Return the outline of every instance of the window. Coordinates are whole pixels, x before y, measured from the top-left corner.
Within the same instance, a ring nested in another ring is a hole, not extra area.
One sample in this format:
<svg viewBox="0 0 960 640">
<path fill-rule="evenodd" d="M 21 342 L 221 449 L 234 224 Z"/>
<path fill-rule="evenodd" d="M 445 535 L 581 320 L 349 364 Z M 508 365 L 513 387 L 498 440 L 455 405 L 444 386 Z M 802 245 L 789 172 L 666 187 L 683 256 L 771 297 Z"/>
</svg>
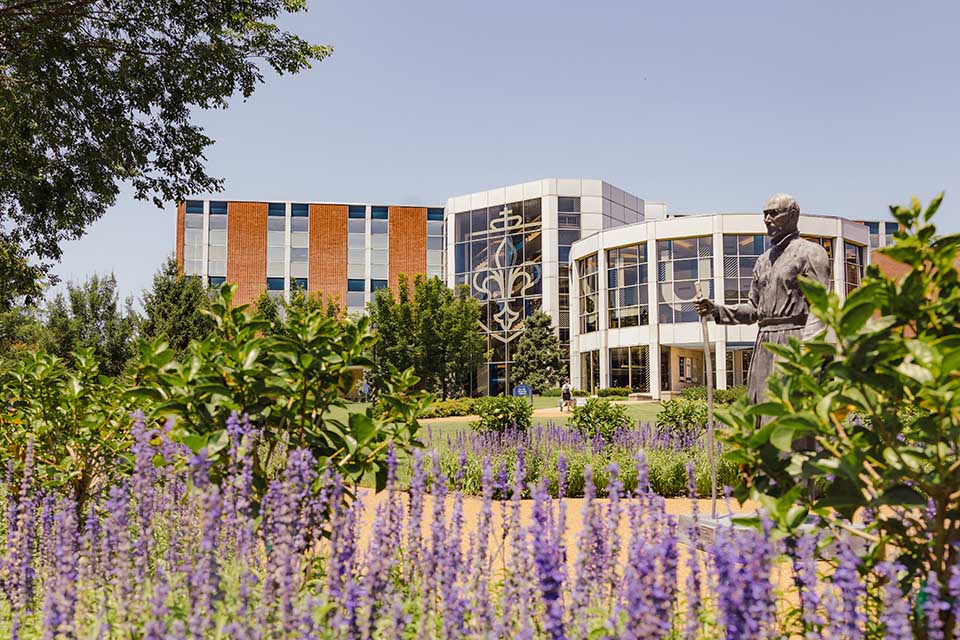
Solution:
<svg viewBox="0 0 960 640">
<path fill-rule="evenodd" d="M 864 271 L 864 247 L 850 242 L 844 242 L 845 276 L 845 290 L 848 295 L 860 285 Z"/>
<path fill-rule="evenodd" d="M 306 284 L 309 268 L 309 208 L 307 204 L 299 204 L 293 203 L 291 207 L 291 217 L 290 221 L 291 229 L 290 254 L 290 277 L 295 280 L 302 280 L 304 284 L 303 288 L 306 292 Z"/>
<path fill-rule="evenodd" d="M 427 277 L 443 277 L 444 236 L 443 209 L 427 209 L 427 216 L 426 228 L 427 236 L 427 258 L 426 262 L 427 268 Z"/>
<path fill-rule="evenodd" d="M 598 330 L 598 296 L 597 290 L 598 268 L 598 256 L 594 254 L 578 261 L 579 282 L 580 322 L 580 333 L 584 334 Z"/>
<path fill-rule="evenodd" d="M 563 213 L 580 212 L 580 197 L 558 197 L 558 212 Z"/>
<path fill-rule="evenodd" d="M 750 360 L 752 359 L 753 349 L 741 349 L 727 350 L 726 355 L 726 373 L 727 387 L 741 386 L 746 384 L 749 368 Z"/>
<path fill-rule="evenodd" d="M 884 222 L 885 234 L 885 246 L 889 246 L 894 244 L 894 239 L 893 234 L 900 232 L 900 227 L 899 223 L 893 222 Z"/>
<path fill-rule="evenodd" d="M 596 349 L 595 351 L 585 352 L 581 354 L 581 387 L 592 394 L 600 385 L 600 367 L 599 358 L 600 352 Z"/>
<path fill-rule="evenodd" d="M 366 207 L 362 205 L 348 205 L 348 219 L 362 219 L 366 218 Z"/>
<path fill-rule="evenodd" d="M 696 237 L 670 240 L 661 240 L 657 242 L 658 259 L 658 318 L 660 323 L 697 322 L 699 318 L 694 308 L 695 290 L 695 282 L 701 282 L 703 296 L 713 299 L 714 295 L 713 278 L 713 249 L 711 236 Z"/>
<path fill-rule="evenodd" d="M 366 245 L 367 221 L 365 217 L 365 207 L 354 205 L 349 208 L 348 227 L 348 241 L 347 260 L 348 264 L 347 273 L 348 278 L 361 281 L 367 277 L 367 254 Z M 365 302 L 361 301 L 361 308 Z"/>
<path fill-rule="evenodd" d="M 267 291 L 283 291 L 285 283 L 283 278 L 267 278 Z"/>
<path fill-rule="evenodd" d="M 371 209 L 371 218 L 377 220 L 387 220 L 389 210 L 387 206 L 372 206 Z"/>
<path fill-rule="evenodd" d="M 373 293 L 381 289 L 385 289 L 389 286 L 388 284 L 388 280 L 382 279 L 370 280 L 370 289 Z"/>
<path fill-rule="evenodd" d="M 865 225 L 867 226 L 869 235 L 869 245 L 872 250 L 880 246 L 879 242 L 880 236 L 880 222 L 866 222 Z"/>
<path fill-rule="evenodd" d="M 208 283 L 209 287 L 213 288 L 218 287 L 225 282 L 225 277 L 208 277 Z"/>
<path fill-rule="evenodd" d="M 650 391 L 649 376 L 649 352 L 647 346 L 632 346 L 609 349 L 610 365 L 610 386 L 630 388 L 632 392 L 645 393 Z"/>
<path fill-rule="evenodd" d="M 648 324 L 648 269 L 646 253 L 646 242 L 607 250 L 607 267 L 608 328 L 630 327 Z"/>
<path fill-rule="evenodd" d="M 444 219 L 444 208 L 427 208 L 427 221 L 438 221 L 442 222 Z"/>
<path fill-rule="evenodd" d="M 287 227 L 286 214 L 286 205 L 282 203 L 268 203 L 267 233 L 267 277 L 284 279 L 285 275 L 286 231 Z"/>
<path fill-rule="evenodd" d="M 193 201 L 187 200 L 185 204 L 183 271 L 185 275 L 204 275 L 203 235 L 204 217 L 203 212 L 204 206 L 202 201 Z"/>
<path fill-rule="evenodd" d="M 724 304 L 733 305 L 748 302 L 754 267 L 757 259 L 769 246 L 767 236 L 759 235 L 723 235 L 724 292 Z"/>
<path fill-rule="evenodd" d="M 209 203 L 208 234 L 208 257 L 207 272 L 209 276 L 226 277 L 227 222 L 227 202 L 211 202 Z"/>
<path fill-rule="evenodd" d="M 827 254 L 831 273 L 832 274 L 834 273 L 833 261 L 834 257 L 833 246 L 834 248 L 834 240 L 832 237 L 812 236 L 803 236 L 801 237 L 807 240 L 819 244 L 824 248 Z M 830 282 L 830 291 L 836 290 L 836 284 L 833 275 L 831 275 Z"/>
<path fill-rule="evenodd" d="M 348 279 L 347 284 L 348 292 L 365 292 L 365 281 L 361 279 Z"/>
<path fill-rule="evenodd" d="M 308 279 L 305 277 L 301 278 L 293 278 L 291 288 L 293 290 L 299 290 L 304 292 L 308 291 Z"/>
</svg>

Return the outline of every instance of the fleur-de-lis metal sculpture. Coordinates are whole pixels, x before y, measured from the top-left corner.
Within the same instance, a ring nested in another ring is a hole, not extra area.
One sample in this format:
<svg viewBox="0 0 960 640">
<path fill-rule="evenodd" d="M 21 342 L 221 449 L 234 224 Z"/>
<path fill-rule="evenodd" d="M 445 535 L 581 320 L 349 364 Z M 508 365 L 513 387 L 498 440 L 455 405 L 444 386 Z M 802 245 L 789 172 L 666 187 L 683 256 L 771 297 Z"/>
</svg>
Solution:
<svg viewBox="0 0 960 640">
<path fill-rule="evenodd" d="M 510 308 L 507 300 L 515 290 L 517 297 L 524 296 L 541 280 L 540 269 L 531 274 L 521 265 L 516 264 L 517 249 L 506 234 L 491 242 L 490 269 L 473 274 L 472 283 L 474 290 L 484 298 L 498 303 L 499 309 L 492 317 L 489 323 L 482 319 L 481 324 L 491 337 L 502 342 L 510 342 L 520 334 L 516 331 L 512 331 L 521 317 L 521 312 Z M 503 209 L 497 218 L 490 221 L 489 231 L 505 233 L 523 225 L 523 216 L 510 209 Z"/>
</svg>

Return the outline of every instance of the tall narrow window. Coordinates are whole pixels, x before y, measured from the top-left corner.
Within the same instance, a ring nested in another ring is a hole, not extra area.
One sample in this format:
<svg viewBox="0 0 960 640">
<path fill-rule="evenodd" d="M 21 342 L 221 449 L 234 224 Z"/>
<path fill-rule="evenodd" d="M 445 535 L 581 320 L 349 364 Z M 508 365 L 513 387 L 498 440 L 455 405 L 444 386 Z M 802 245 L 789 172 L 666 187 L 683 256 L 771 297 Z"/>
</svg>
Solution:
<svg viewBox="0 0 960 640">
<path fill-rule="evenodd" d="M 748 302 L 754 267 L 757 259 L 766 249 L 769 242 L 766 235 L 723 235 L 724 290 L 724 302 L 731 305 Z"/>
<path fill-rule="evenodd" d="M 286 205 L 282 203 L 268 203 L 267 235 L 267 278 L 285 278 L 286 224 Z"/>
<path fill-rule="evenodd" d="M 427 252 L 426 256 L 427 272 L 428 277 L 443 277 L 444 234 L 443 208 L 427 208 L 427 215 L 426 228 L 427 234 Z"/>
<path fill-rule="evenodd" d="M 309 206 L 305 204 L 295 204 L 291 205 L 291 216 L 290 223 L 291 227 L 290 254 L 290 279 L 301 282 L 303 291 L 307 289 L 309 253 Z"/>
<path fill-rule="evenodd" d="M 367 230 L 366 207 L 362 205 L 350 205 L 348 215 L 348 225 L 347 278 L 355 280 L 364 280 L 367 276 L 366 266 L 367 262 L 366 236 Z M 355 306 L 351 311 L 360 311 L 366 302 L 360 298 L 360 304 Z M 355 295 L 352 299 L 356 302 L 359 297 Z"/>
<path fill-rule="evenodd" d="M 593 332 L 598 330 L 598 291 L 597 287 L 598 273 L 598 256 L 594 254 L 578 261 L 579 283 L 580 323 L 580 334 Z"/>
<path fill-rule="evenodd" d="M 661 240 L 657 242 L 658 258 L 658 320 L 662 323 L 696 322 L 699 318 L 694 308 L 695 290 L 695 282 L 700 282 L 704 296 L 713 299 L 713 249 L 711 236 L 696 237 L 670 240 Z"/>
<path fill-rule="evenodd" d="M 387 207 L 371 207 L 370 234 L 370 279 L 387 279 L 389 275 L 389 224 Z"/>
<path fill-rule="evenodd" d="M 227 225 L 227 203 L 220 201 L 210 201 L 209 206 L 208 253 L 208 276 L 226 277 Z"/>
<path fill-rule="evenodd" d="M 639 243 L 607 251 L 607 267 L 608 327 L 613 328 L 648 325 L 648 268 L 646 254 L 647 243 Z"/>
<path fill-rule="evenodd" d="M 203 258 L 203 202 L 187 200 L 185 204 L 184 237 L 184 253 L 183 270 L 185 275 L 202 275 L 204 271 Z"/>
<path fill-rule="evenodd" d="M 845 290 L 848 295 L 850 293 L 859 286 L 863 277 L 864 265 L 864 247 L 850 242 L 844 242 L 845 274 Z"/>
</svg>

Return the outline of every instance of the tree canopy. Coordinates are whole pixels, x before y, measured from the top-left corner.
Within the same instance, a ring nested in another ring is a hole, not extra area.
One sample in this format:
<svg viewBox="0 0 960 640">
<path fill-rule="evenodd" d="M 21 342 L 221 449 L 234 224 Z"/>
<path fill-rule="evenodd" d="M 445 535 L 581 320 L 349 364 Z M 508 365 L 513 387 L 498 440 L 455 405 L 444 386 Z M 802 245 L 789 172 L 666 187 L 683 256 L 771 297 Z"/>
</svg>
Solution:
<svg viewBox="0 0 960 640">
<path fill-rule="evenodd" d="M 86 227 L 115 203 L 121 183 L 130 184 L 137 199 L 151 199 L 158 207 L 198 192 L 219 190 L 222 181 L 206 173 L 204 152 L 213 142 L 192 119 L 198 109 L 223 109 L 234 94 L 249 97 L 263 80 L 266 67 L 280 74 L 299 72 L 332 53 L 331 47 L 314 45 L 276 26 L 280 15 L 305 11 L 304 0 L 13 0 L 0 4 L 0 182 L 0 272 L 16 276 L 0 279 L 0 306 L 19 296 L 38 296 L 38 281 L 61 255 L 60 242 L 81 237 Z"/>
<path fill-rule="evenodd" d="M 184 276 L 180 274 L 175 258 L 171 255 L 154 276 L 151 289 L 143 293 L 143 318 L 140 324 L 140 335 L 147 339 L 163 338 L 178 355 L 185 352 L 192 339 L 201 340 L 212 331 L 214 324 L 213 319 L 203 312 L 209 308 L 208 290 L 199 277 Z"/>
<path fill-rule="evenodd" d="M 515 381 L 526 383 L 538 392 L 557 385 L 566 374 L 567 366 L 567 355 L 560 344 L 559 337 L 554 333 L 551 316 L 542 311 L 537 311 L 525 320 L 524 329 L 518 341 L 517 347 L 513 354 L 512 377 Z"/>
</svg>

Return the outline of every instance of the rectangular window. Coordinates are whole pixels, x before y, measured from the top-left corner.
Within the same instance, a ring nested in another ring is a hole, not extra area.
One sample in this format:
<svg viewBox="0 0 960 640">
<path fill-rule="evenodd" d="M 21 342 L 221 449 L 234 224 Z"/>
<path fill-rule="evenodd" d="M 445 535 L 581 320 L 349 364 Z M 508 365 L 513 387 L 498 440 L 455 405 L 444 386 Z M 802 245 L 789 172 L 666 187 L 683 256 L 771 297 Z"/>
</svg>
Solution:
<svg viewBox="0 0 960 640">
<path fill-rule="evenodd" d="M 348 219 L 362 219 L 366 218 L 366 207 L 362 205 L 348 205 Z"/>
<path fill-rule="evenodd" d="M 228 203 L 224 201 L 210 201 L 210 215 L 227 215 L 228 211 Z"/>
<path fill-rule="evenodd" d="M 225 282 L 225 277 L 218 277 L 220 276 L 214 277 L 212 276 L 208 278 L 208 284 L 211 288 L 215 287 L 219 287 L 221 285 Z"/>
<path fill-rule="evenodd" d="M 585 352 L 581 354 L 581 387 L 592 394 L 600 385 L 600 368 L 599 357 L 600 353 L 598 349 L 595 351 Z"/>
<path fill-rule="evenodd" d="M 348 279 L 347 283 L 348 285 L 348 292 L 365 292 L 365 281 L 361 279 Z"/>
<path fill-rule="evenodd" d="M 427 221 L 438 221 L 442 222 L 444 219 L 444 208 L 427 208 Z"/>
<path fill-rule="evenodd" d="M 388 280 L 382 279 L 376 279 L 370 281 L 370 291 L 374 292 L 388 287 Z"/>
<path fill-rule="evenodd" d="M 577 268 L 579 275 L 580 334 L 593 332 L 598 330 L 598 291 L 597 287 L 598 275 L 598 255 L 594 254 L 578 261 Z"/>
<path fill-rule="evenodd" d="M 298 277 L 292 279 L 291 290 L 298 290 L 306 292 L 308 289 L 308 279 L 305 277 Z"/>
<path fill-rule="evenodd" d="M 657 242 L 658 267 L 658 322 L 663 323 L 696 322 L 700 319 L 694 308 L 695 290 L 695 283 L 700 281 L 704 297 L 714 298 L 713 262 L 713 251 L 712 236 L 697 237 L 669 240 L 661 240 Z"/>
<path fill-rule="evenodd" d="M 208 250 L 207 276 L 226 277 L 227 226 L 226 202 L 211 202 L 208 233 Z M 218 213 L 214 216 L 214 204 L 217 204 Z"/>
<path fill-rule="evenodd" d="M 650 389 L 649 378 L 649 352 L 647 346 L 632 346 L 609 349 L 610 387 L 625 387 L 636 393 L 648 393 Z"/>
<path fill-rule="evenodd" d="M 580 212 L 580 197 L 558 197 L 558 213 L 565 213 Z"/>
<path fill-rule="evenodd" d="M 844 242 L 845 278 L 846 293 L 849 294 L 860 285 L 863 277 L 864 267 L 864 247 L 850 242 Z"/>
<path fill-rule="evenodd" d="M 187 200 L 185 203 L 185 214 L 203 214 L 203 201 L 193 200 Z"/>
<path fill-rule="evenodd" d="M 185 275 L 194 276 L 204 275 L 203 250 L 203 232 L 204 218 L 202 201 L 186 201 L 185 206 L 184 231 L 184 250 L 183 271 Z"/>
<path fill-rule="evenodd" d="M 899 223 L 893 222 L 884 222 L 885 238 L 885 246 L 889 246 L 895 243 L 894 234 L 900 232 L 900 227 Z"/>
<path fill-rule="evenodd" d="M 830 237 L 816 236 L 800 236 L 804 239 L 821 245 L 825 250 L 828 257 L 830 268 L 830 272 L 834 275 L 834 238 Z M 831 274 L 830 282 L 830 287 L 832 291 L 837 290 L 837 284 L 835 276 Z"/>
<path fill-rule="evenodd" d="M 304 203 L 295 203 L 291 205 L 291 216 L 295 218 L 305 218 L 309 217 L 309 205 Z"/>
<path fill-rule="evenodd" d="M 281 276 L 280 278 L 267 278 L 267 283 L 266 281 L 268 291 L 284 291 L 284 280 Z"/>
<path fill-rule="evenodd" d="M 647 325 L 649 320 L 648 280 L 649 276 L 646 255 L 646 243 L 640 243 L 607 251 L 607 280 L 608 328 L 618 328 Z"/>
<path fill-rule="evenodd" d="M 377 220 L 388 220 L 388 212 L 389 210 L 387 206 L 372 206 L 371 209 L 371 218 Z"/>
<path fill-rule="evenodd" d="M 268 203 L 268 217 L 286 217 L 286 205 L 283 203 Z"/>
<path fill-rule="evenodd" d="M 754 267 L 757 259 L 769 246 L 768 237 L 763 235 L 723 235 L 724 303 L 732 305 L 748 302 Z"/>
</svg>

